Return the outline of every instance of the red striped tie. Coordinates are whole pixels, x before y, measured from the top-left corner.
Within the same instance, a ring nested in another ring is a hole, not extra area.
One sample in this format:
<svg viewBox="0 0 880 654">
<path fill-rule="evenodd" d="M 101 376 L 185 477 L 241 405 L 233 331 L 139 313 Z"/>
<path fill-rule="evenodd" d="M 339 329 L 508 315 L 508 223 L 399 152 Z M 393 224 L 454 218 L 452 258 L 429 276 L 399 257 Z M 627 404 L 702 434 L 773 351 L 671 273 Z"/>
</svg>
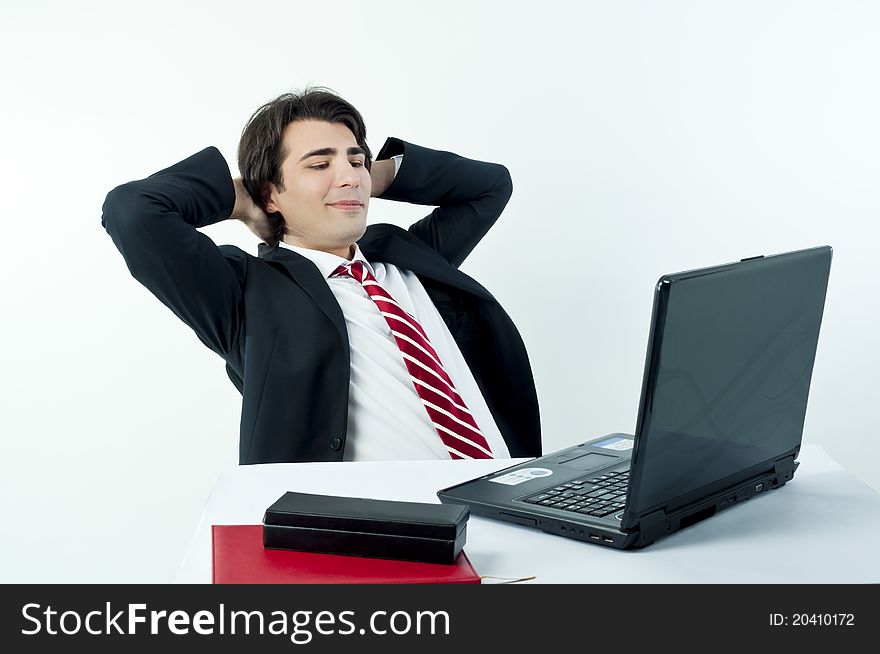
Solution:
<svg viewBox="0 0 880 654">
<path fill-rule="evenodd" d="M 362 284 L 386 321 L 399 348 L 416 391 L 421 399 L 438 434 L 453 459 L 482 459 L 493 458 L 488 443 L 442 365 L 426 334 L 415 318 L 404 310 L 378 283 L 361 261 L 355 261 L 348 266 L 340 265 L 332 275 L 350 276 Z"/>
</svg>

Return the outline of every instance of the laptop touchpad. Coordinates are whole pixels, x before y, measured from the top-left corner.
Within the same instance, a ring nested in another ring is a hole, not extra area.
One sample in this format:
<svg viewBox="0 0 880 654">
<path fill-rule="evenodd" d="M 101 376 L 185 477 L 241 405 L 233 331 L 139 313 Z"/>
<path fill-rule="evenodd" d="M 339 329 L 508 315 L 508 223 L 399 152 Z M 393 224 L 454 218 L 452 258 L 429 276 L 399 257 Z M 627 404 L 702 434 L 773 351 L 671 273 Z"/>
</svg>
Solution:
<svg viewBox="0 0 880 654">
<path fill-rule="evenodd" d="M 612 460 L 619 458 L 614 456 L 595 453 L 585 453 L 569 452 L 551 463 L 584 470 L 590 470 L 607 465 Z"/>
</svg>

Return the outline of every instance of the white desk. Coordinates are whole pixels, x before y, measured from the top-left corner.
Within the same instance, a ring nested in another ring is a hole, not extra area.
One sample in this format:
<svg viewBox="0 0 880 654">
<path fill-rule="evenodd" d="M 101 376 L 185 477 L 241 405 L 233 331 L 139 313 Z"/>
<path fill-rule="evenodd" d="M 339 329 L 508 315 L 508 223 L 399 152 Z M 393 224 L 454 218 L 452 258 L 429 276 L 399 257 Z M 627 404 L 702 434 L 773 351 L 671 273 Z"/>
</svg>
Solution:
<svg viewBox="0 0 880 654">
<path fill-rule="evenodd" d="M 844 470 L 817 445 L 804 446 L 794 482 L 659 541 L 643 550 L 625 551 L 613 550 L 471 515 L 465 549 L 478 574 L 506 578 L 536 577 L 537 583 L 596 583 L 719 582 L 723 583 L 880 582 L 880 494 Z M 265 509 L 286 491 L 293 491 L 437 503 L 436 490 L 513 464 L 512 460 L 494 461 L 435 461 L 413 462 L 276 464 L 233 467 L 222 472 L 217 479 L 176 579 L 180 583 L 211 583 L 211 524 L 260 524 Z"/>
</svg>

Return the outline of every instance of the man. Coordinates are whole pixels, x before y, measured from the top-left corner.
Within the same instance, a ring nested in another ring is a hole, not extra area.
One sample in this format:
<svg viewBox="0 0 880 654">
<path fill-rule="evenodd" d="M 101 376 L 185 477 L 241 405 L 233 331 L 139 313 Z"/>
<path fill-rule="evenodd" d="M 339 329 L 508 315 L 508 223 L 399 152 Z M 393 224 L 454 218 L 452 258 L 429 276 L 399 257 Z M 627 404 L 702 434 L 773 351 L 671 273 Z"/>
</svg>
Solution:
<svg viewBox="0 0 880 654">
<path fill-rule="evenodd" d="M 373 163 L 362 118 L 353 105 L 321 88 L 281 96 L 257 110 L 242 133 L 238 155 L 241 178 L 234 180 L 217 148 L 208 148 L 147 178 L 114 188 L 104 202 L 102 222 L 134 276 L 195 331 L 202 342 L 225 359 L 228 376 L 243 395 L 239 454 L 241 463 L 396 459 L 517 457 L 541 455 L 540 430 L 535 388 L 525 348 L 513 323 L 487 290 L 457 269 L 504 209 L 512 189 L 507 169 L 389 138 Z M 365 225 L 370 196 L 438 207 L 407 230 L 386 224 Z M 197 229 L 227 219 L 239 219 L 264 240 L 256 258 L 233 246 L 217 246 Z M 513 257 L 498 268 L 502 274 L 521 274 Z"/>
</svg>

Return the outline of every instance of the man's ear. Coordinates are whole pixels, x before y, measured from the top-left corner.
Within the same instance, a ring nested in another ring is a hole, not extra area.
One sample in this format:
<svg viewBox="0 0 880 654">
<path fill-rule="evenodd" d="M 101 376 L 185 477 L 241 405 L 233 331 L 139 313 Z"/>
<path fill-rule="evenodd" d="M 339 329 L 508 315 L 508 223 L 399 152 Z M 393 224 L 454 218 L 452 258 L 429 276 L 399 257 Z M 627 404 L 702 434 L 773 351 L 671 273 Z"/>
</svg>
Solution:
<svg viewBox="0 0 880 654">
<path fill-rule="evenodd" d="M 274 184 L 270 182 L 265 184 L 262 190 L 263 199 L 266 206 L 266 212 L 271 214 L 280 212 L 276 200 L 278 191 Z"/>
</svg>

